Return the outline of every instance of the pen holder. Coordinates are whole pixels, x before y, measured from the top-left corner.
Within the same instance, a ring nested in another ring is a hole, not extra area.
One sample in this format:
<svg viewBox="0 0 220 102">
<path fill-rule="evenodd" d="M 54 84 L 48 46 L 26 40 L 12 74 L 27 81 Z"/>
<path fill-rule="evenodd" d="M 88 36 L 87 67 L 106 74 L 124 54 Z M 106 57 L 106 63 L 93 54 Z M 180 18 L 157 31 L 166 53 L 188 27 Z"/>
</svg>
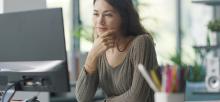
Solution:
<svg viewBox="0 0 220 102">
<path fill-rule="evenodd" d="M 184 102 L 184 93 L 170 93 L 160 92 L 156 92 L 154 96 L 155 100 L 155 102 Z"/>
</svg>

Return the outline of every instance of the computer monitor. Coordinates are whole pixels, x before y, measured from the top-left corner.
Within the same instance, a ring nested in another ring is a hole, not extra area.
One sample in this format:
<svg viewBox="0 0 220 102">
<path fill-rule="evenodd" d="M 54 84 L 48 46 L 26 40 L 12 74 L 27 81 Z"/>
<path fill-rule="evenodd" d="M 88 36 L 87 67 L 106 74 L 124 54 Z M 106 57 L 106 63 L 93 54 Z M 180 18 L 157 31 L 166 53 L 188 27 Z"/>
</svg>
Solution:
<svg viewBox="0 0 220 102">
<path fill-rule="evenodd" d="M 62 9 L 60 8 L 55 8 L 51 9 L 43 9 L 39 10 L 18 12 L 1 14 L 0 17 L 0 90 L 3 90 L 8 84 L 23 80 L 16 84 L 16 90 L 21 91 L 36 91 L 59 92 L 66 92 L 70 90 L 69 84 L 69 80 L 67 60 L 64 32 L 63 24 Z"/>
</svg>

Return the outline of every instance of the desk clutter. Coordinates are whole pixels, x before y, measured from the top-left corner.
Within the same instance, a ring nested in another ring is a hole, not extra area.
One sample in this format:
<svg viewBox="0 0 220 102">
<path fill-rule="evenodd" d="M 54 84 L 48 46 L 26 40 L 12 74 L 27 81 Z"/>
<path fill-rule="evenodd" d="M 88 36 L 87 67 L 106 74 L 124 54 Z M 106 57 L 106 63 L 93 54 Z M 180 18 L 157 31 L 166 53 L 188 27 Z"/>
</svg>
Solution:
<svg viewBox="0 0 220 102">
<path fill-rule="evenodd" d="M 143 76 L 146 80 L 151 88 L 155 91 L 154 98 L 155 98 L 155 102 L 184 102 L 185 80 L 186 76 L 188 72 L 186 69 L 188 68 L 186 68 L 175 66 L 167 65 L 165 66 L 161 66 L 157 68 L 153 68 L 150 70 L 146 70 L 146 68 L 141 64 L 140 63 L 138 67 Z"/>
<path fill-rule="evenodd" d="M 161 65 L 161 66 L 157 68 L 153 68 L 150 70 L 145 70 L 144 66 L 141 64 L 139 64 L 139 69 L 143 76 L 146 80 L 152 89 L 156 92 L 174 93 L 181 93 L 185 91 L 185 84 L 186 80 L 193 81 L 199 81 L 204 80 L 205 74 L 205 72 L 202 67 L 196 66 L 195 67 L 189 66 L 184 66 L 180 67 L 176 65 Z"/>
<path fill-rule="evenodd" d="M 162 101 L 159 99 L 164 99 L 164 102 L 175 102 L 176 98 L 173 97 L 179 97 L 178 99 L 182 100 L 177 102 L 183 102 L 204 101 L 209 102 L 209 100 L 220 100 L 220 93 L 216 92 L 215 93 L 207 91 L 207 88 L 205 84 L 206 72 L 206 68 L 200 65 L 196 64 L 193 66 L 184 66 L 180 67 L 176 65 L 163 65 L 157 68 L 153 68 L 150 70 L 146 70 L 146 68 L 141 64 L 140 63 L 138 67 L 143 76 L 146 80 L 151 88 L 155 91 L 155 98 L 156 102 Z"/>
<path fill-rule="evenodd" d="M 206 69 L 205 71 L 203 70 L 197 70 L 201 72 L 205 72 L 207 73 L 203 74 L 202 80 L 198 81 L 189 80 L 186 82 L 185 97 L 186 102 L 195 102 L 193 101 L 199 102 L 220 102 L 220 68 L 219 70 L 220 63 L 219 65 L 220 59 L 216 57 L 212 58 L 207 58 L 206 63 L 206 67 L 200 69 Z M 194 76 L 196 76 L 195 74 Z"/>
</svg>

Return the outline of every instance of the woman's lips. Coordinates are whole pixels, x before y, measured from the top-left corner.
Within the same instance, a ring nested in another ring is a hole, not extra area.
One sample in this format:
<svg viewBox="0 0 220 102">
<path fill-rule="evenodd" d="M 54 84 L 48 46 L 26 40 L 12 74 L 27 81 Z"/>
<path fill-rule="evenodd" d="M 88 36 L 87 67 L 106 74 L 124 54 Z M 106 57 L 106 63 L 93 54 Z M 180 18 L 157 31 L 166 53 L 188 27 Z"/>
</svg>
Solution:
<svg viewBox="0 0 220 102">
<path fill-rule="evenodd" d="M 107 30 L 107 28 L 100 27 L 96 27 L 97 31 L 102 32 Z"/>
</svg>

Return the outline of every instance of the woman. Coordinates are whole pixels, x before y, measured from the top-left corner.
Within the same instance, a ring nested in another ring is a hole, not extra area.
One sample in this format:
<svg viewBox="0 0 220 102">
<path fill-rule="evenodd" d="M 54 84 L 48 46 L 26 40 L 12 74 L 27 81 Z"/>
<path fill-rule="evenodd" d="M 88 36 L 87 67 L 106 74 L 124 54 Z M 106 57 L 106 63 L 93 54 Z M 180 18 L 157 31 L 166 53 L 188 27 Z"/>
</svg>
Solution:
<svg viewBox="0 0 220 102">
<path fill-rule="evenodd" d="M 92 102 L 93 98 L 98 86 L 102 88 L 106 95 L 107 95 L 106 102 L 154 102 L 153 93 L 139 71 L 137 65 L 140 63 L 144 64 L 147 69 L 148 70 L 157 66 L 157 62 L 156 55 L 153 42 L 149 33 L 144 30 L 139 21 L 139 17 L 132 4 L 132 0 L 94 0 L 94 13 L 93 18 L 94 24 L 95 38 L 93 46 L 91 50 L 88 55 L 83 68 L 78 79 L 76 87 L 76 97 L 79 102 Z"/>
</svg>

